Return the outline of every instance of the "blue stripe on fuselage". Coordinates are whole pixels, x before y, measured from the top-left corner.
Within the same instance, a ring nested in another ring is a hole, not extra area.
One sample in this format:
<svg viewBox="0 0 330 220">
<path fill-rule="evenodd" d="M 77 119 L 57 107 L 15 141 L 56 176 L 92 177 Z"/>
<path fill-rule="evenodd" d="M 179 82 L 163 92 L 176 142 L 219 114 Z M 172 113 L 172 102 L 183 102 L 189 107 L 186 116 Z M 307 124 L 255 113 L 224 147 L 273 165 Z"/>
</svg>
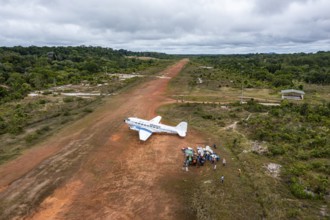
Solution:
<svg viewBox="0 0 330 220">
<path fill-rule="evenodd" d="M 145 128 L 138 126 L 136 126 L 137 129 L 147 131 L 145 132 L 153 133 L 153 132 Z"/>
</svg>

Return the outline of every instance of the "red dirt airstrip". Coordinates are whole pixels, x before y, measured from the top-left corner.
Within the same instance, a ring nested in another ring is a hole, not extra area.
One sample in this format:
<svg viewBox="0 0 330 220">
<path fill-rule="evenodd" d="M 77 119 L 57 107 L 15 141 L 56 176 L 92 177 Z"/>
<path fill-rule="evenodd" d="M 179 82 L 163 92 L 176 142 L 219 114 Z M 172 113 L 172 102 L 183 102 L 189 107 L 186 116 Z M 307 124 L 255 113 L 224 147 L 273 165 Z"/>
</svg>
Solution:
<svg viewBox="0 0 330 220">
<path fill-rule="evenodd" d="M 181 147 L 203 142 L 202 138 L 189 130 L 186 138 L 181 138 L 175 135 L 153 135 L 145 142 L 139 141 L 137 132 L 129 130 L 123 119 L 132 116 L 150 119 L 156 116 L 155 110 L 161 105 L 168 102 L 165 92 L 169 80 L 180 72 L 188 60 L 182 60 L 160 73 L 163 77 L 153 79 L 117 96 L 110 98 L 94 112 L 67 127 L 35 147 L 27 151 L 20 157 L 0 167 L 0 214 L 0 219 L 16 218 L 35 219 L 184 219 L 187 211 L 171 188 L 171 184 L 183 177 Z"/>
</svg>

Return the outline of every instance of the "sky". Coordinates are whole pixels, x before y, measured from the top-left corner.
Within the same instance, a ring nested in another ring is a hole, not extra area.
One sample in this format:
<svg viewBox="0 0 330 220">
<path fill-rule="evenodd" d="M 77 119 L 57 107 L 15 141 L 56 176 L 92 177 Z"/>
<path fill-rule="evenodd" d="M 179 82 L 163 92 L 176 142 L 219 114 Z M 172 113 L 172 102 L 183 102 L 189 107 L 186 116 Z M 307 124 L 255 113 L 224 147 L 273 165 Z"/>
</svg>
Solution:
<svg viewBox="0 0 330 220">
<path fill-rule="evenodd" d="M 162 52 L 170 54 L 226 54 L 249 53 L 290 53 L 326 51 L 330 51 L 330 0 L 0 0 L 0 46 L 77 46 L 81 45 L 90 46 L 97 46 L 135 51 L 149 51 Z"/>
</svg>

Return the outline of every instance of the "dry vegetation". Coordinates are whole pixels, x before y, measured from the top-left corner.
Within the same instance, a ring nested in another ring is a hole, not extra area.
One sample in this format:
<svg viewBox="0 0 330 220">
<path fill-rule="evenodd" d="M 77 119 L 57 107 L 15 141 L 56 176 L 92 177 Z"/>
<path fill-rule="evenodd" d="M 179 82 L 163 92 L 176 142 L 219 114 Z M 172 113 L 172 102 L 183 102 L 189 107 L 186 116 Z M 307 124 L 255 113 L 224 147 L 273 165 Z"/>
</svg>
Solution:
<svg viewBox="0 0 330 220">
<path fill-rule="evenodd" d="M 268 101 L 280 103 L 280 96 L 275 88 L 254 88 L 244 89 L 243 95 L 249 97 L 247 104 L 239 104 L 241 88 L 231 85 L 230 75 L 222 75 L 226 80 L 228 85 L 215 87 L 212 82 L 196 84 L 193 74 L 203 75 L 203 72 L 218 71 L 211 69 L 198 69 L 199 64 L 193 63 L 188 65 L 183 73 L 172 81 L 169 91 L 177 100 L 197 101 L 199 103 L 182 103 L 165 106 L 159 110 L 159 114 L 171 119 L 187 118 L 190 126 L 205 133 L 222 148 L 218 150 L 221 157 L 231 158 L 231 162 L 227 168 L 221 168 L 215 173 L 210 170 L 203 171 L 201 175 L 190 176 L 190 180 L 186 182 L 186 188 L 190 190 L 186 195 L 187 200 L 198 219 L 258 219 L 265 218 L 274 219 L 303 218 L 310 219 L 329 218 L 329 163 L 330 135 L 329 131 L 330 105 L 325 102 L 329 99 L 326 86 L 304 85 L 309 96 L 303 104 L 295 102 L 283 102 L 279 107 L 270 107 L 259 105 L 256 101 L 264 102 Z M 224 174 L 226 178 L 226 185 L 221 185 L 218 178 Z M 243 175 L 237 179 L 237 168 L 242 169 Z M 299 129 L 304 128 L 308 129 L 300 132 Z"/>
</svg>

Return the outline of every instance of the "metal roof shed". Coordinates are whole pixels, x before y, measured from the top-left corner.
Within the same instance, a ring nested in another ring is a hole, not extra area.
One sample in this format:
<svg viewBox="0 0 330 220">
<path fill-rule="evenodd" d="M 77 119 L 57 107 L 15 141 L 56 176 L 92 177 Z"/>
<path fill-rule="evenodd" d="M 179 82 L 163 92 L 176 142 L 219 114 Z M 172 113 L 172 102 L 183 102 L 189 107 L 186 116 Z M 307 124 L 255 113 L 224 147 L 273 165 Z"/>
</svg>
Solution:
<svg viewBox="0 0 330 220">
<path fill-rule="evenodd" d="M 281 90 L 282 98 L 283 99 L 302 100 L 304 99 L 305 92 L 300 90 L 290 89 L 286 89 L 288 90 Z"/>
</svg>

